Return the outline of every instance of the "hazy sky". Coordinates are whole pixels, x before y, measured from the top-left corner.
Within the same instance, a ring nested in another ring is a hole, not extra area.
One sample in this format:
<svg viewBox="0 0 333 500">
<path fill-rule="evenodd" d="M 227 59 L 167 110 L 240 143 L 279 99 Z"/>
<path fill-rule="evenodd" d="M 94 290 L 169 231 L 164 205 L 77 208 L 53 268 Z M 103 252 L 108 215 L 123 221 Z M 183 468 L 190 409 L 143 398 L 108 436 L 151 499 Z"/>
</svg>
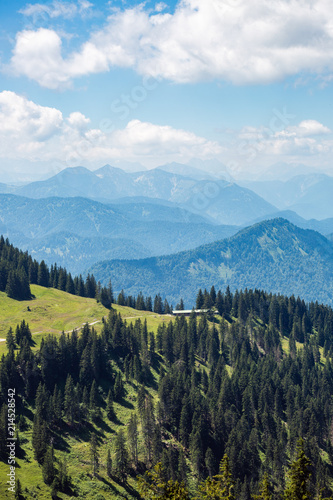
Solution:
<svg viewBox="0 0 333 500">
<path fill-rule="evenodd" d="M 333 67 L 333 12 L 331 0 L 185 0 L 177 2 L 95 1 L 25 3 L 20 0 L 0 2 L 0 173 L 37 169 L 55 173 L 66 166 L 84 165 L 97 167 L 107 163 L 118 165 L 125 161 L 138 162 L 147 167 L 174 161 L 187 163 L 192 157 L 204 160 L 215 158 L 224 163 L 233 174 L 259 171 L 277 162 L 302 163 L 333 173 L 332 157 L 333 145 L 332 83 Z"/>
</svg>

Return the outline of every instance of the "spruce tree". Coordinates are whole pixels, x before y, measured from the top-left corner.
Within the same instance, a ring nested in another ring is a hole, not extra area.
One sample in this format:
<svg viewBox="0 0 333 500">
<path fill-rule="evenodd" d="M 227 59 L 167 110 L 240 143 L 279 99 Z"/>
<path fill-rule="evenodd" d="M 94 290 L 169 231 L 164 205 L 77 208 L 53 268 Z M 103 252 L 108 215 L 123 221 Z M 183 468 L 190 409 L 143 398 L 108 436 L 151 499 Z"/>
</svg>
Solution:
<svg viewBox="0 0 333 500">
<path fill-rule="evenodd" d="M 49 446 L 46 452 L 44 457 L 42 470 L 44 482 L 49 485 L 53 482 L 55 476 L 54 459 L 54 454 L 53 445 Z"/>
<path fill-rule="evenodd" d="M 106 403 L 106 414 L 108 419 L 112 421 L 115 417 L 115 413 L 113 403 L 113 399 L 111 387 L 108 392 Z"/>
<path fill-rule="evenodd" d="M 99 469 L 99 454 L 97 442 L 97 438 L 95 433 L 92 433 L 90 441 L 90 449 L 91 461 L 93 469 L 93 473 L 95 477 Z"/>
<path fill-rule="evenodd" d="M 68 474 L 68 470 L 66 458 L 62 460 L 59 460 L 58 472 L 59 488 L 62 492 L 65 492 L 68 487 L 70 483 L 70 478 Z"/>
<path fill-rule="evenodd" d="M 106 469 L 108 477 L 111 477 L 112 471 L 112 461 L 111 456 L 109 448 L 107 454 Z"/>
<path fill-rule="evenodd" d="M 138 421 L 136 413 L 132 413 L 127 427 L 127 438 L 131 455 L 131 458 L 135 465 L 136 466 L 138 462 Z"/>
<path fill-rule="evenodd" d="M 115 440 L 114 453 L 115 451 L 115 468 L 122 482 L 126 476 L 128 464 L 128 454 L 126 444 L 126 439 L 124 433 L 122 429 L 120 429 L 117 434 Z"/>
<path fill-rule="evenodd" d="M 161 463 L 157 463 L 151 471 L 147 471 L 144 476 L 138 477 L 138 488 L 142 498 L 149 500 L 190 500 L 190 498 L 188 490 L 184 484 L 173 480 L 165 480 L 166 472 Z"/>
<path fill-rule="evenodd" d="M 96 419 L 100 418 L 101 414 L 100 407 L 99 399 L 99 395 L 97 390 L 96 383 L 95 379 L 94 379 L 91 386 L 89 401 L 89 409 L 92 420 L 96 420 Z"/>
<path fill-rule="evenodd" d="M 288 479 L 286 488 L 284 494 L 284 500 L 307 500 L 311 498 L 309 490 L 309 480 L 311 475 L 310 470 L 311 463 L 305 454 L 304 449 L 304 443 L 303 439 L 300 439 L 297 444 L 296 453 L 296 459 L 292 462 L 290 470 L 288 474 Z"/>
<path fill-rule="evenodd" d="M 42 260 L 39 265 L 38 270 L 37 284 L 44 287 L 48 287 L 49 285 L 49 271 L 46 265 L 44 260 Z"/>
<path fill-rule="evenodd" d="M 22 492 L 22 488 L 21 483 L 19 478 L 16 479 L 15 490 L 15 500 L 21 500 L 23 497 Z"/>
<path fill-rule="evenodd" d="M 10 327 L 7 334 L 6 339 L 6 343 L 8 351 L 16 349 L 15 348 L 15 342 L 12 328 Z"/>
<path fill-rule="evenodd" d="M 266 471 L 260 483 L 259 488 L 259 495 L 254 495 L 254 500 L 272 500 L 271 487 L 271 486 L 267 472 Z"/>
<path fill-rule="evenodd" d="M 75 407 L 74 403 L 75 403 L 74 385 L 73 380 L 70 374 L 68 374 L 66 381 L 65 387 L 64 400 L 64 410 L 66 419 L 71 423 L 73 423 L 75 416 Z"/>
<path fill-rule="evenodd" d="M 207 500 L 236 500 L 233 492 L 234 488 L 234 483 L 232 475 L 230 469 L 228 455 L 227 457 L 226 453 L 221 461 L 219 470 L 219 474 L 215 475 L 212 479 L 208 478 L 204 482 L 200 483 L 199 488 L 200 494 L 202 499 Z"/>
<path fill-rule="evenodd" d="M 116 376 L 113 390 L 114 396 L 115 401 L 120 401 L 124 395 L 124 387 L 121 373 L 122 372 L 118 371 Z"/>
<path fill-rule="evenodd" d="M 32 434 L 32 444 L 34 452 L 34 456 L 36 460 L 40 463 L 42 463 L 44 457 L 46 452 L 47 446 L 47 438 L 46 425 L 40 415 L 36 412 L 34 419 Z"/>
</svg>

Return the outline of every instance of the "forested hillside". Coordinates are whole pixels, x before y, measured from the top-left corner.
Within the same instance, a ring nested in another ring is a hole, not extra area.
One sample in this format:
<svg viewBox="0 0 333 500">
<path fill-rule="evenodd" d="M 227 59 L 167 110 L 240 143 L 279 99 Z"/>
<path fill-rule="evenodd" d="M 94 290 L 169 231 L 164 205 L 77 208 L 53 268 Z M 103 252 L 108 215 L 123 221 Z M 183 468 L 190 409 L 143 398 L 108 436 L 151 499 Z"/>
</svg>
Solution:
<svg viewBox="0 0 333 500">
<path fill-rule="evenodd" d="M 329 307 L 254 290 L 221 293 L 213 288 L 209 291 L 198 291 L 196 306 L 209 308 L 211 312 L 203 316 L 177 317 L 171 322 L 159 325 L 156 334 L 149 331 L 143 318 L 129 324 L 112 308 L 99 336 L 88 324 L 82 332 L 45 337 L 39 350 L 33 350 L 28 330 L 20 328 L 7 334 L 8 353 L 0 363 L 1 400 L 0 423 L 0 452 L 2 460 L 6 461 L 6 405 L 8 389 L 15 386 L 19 434 L 17 476 L 20 480 L 23 498 L 91 498 L 107 499 L 138 496 L 139 484 L 135 478 L 160 463 L 155 472 L 162 482 L 170 479 L 172 488 L 183 481 L 183 497 L 217 498 L 208 494 L 216 479 L 204 480 L 215 475 L 223 458 L 222 471 L 234 485 L 234 499 L 247 500 L 261 493 L 266 483 L 268 495 L 256 498 L 282 498 L 323 498 L 331 495 L 333 473 L 332 418 L 333 364 L 333 310 Z M 297 463 L 308 497 L 290 496 L 297 480 Z M 301 460 L 305 453 L 311 464 Z M 153 498 L 148 491 L 143 498 Z M 219 315 L 212 314 L 215 307 Z"/>
<path fill-rule="evenodd" d="M 102 302 L 105 306 L 109 307 L 113 299 L 111 284 L 110 279 L 108 287 L 101 287 L 96 281 L 93 275 L 88 274 L 84 281 L 82 275 L 73 277 L 65 268 L 53 265 L 49 268 L 43 260 L 39 263 L 26 252 L 22 251 L 10 244 L 9 240 L 1 236 L 0 239 L 0 291 L 4 291 L 11 298 L 18 300 L 27 300 L 32 298 L 30 284 L 36 284 L 45 287 L 53 287 L 71 294 L 85 297 L 96 298 Z"/>
<path fill-rule="evenodd" d="M 104 284 L 111 277 L 114 288 L 117 292 L 123 287 L 129 294 L 137 294 L 140 290 L 146 295 L 154 295 L 158 292 L 174 304 L 182 297 L 187 307 L 192 307 L 198 288 L 207 288 L 207 283 L 223 290 L 228 284 L 232 290 L 258 287 L 273 293 L 291 294 L 298 295 L 308 301 L 318 301 L 329 304 L 333 304 L 333 246 L 325 237 L 314 231 L 301 229 L 284 219 L 279 218 L 258 223 L 239 232 L 230 238 L 199 247 L 194 250 L 167 256 L 127 261 L 107 261 L 98 263 L 89 270 Z"/>
<path fill-rule="evenodd" d="M 54 262 L 75 274 L 83 273 L 92 265 L 101 260 L 120 258 L 141 258 L 194 248 L 200 244 L 207 243 L 235 234 L 239 227 L 233 226 L 217 225 L 212 221 L 183 209 L 172 203 L 155 200 L 136 200 L 128 199 L 126 203 L 103 204 L 95 201 L 79 197 L 69 198 L 54 198 L 31 199 L 19 196 L 0 194 L 0 232 L 9 238 L 11 242 L 30 253 L 38 261 L 44 260 L 50 267 Z"/>
</svg>

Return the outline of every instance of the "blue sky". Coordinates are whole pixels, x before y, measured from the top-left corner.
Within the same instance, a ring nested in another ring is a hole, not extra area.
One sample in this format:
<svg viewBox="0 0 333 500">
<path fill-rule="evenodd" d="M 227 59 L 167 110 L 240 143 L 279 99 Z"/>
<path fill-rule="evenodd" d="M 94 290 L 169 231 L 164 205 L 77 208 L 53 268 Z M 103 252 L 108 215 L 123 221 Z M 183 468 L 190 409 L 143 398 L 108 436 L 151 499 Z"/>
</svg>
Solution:
<svg viewBox="0 0 333 500">
<path fill-rule="evenodd" d="M 21 177 L 48 175 L 68 166 L 83 165 L 94 169 L 106 163 L 133 168 L 139 163 L 147 168 L 174 161 L 188 163 L 193 158 L 200 158 L 203 168 L 223 163 L 234 177 L 263 176 L 263 172 L 275 163 L 284 162 L 297 172 L 299 163 L 332 174 L 333 130 L 332 96 L 333 16 L 328 0 L 280 0 L 267 3 L 261 0 L 185 0 L 178 2 L 94 1 L 58 1 L 30 3 L 16 0 L 0 3 L 0 182 L 17 172 Z"/>
</svg>

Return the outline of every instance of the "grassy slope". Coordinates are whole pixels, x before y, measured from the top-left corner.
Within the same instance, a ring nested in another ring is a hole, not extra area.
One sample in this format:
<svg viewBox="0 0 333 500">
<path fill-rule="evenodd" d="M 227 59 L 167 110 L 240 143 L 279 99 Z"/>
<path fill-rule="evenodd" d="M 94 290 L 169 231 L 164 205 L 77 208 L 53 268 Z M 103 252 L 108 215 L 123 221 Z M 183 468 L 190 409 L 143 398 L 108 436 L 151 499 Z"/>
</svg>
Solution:
<svg viewBox="0 0 333 500">
<path fill-rule="evenodd" d="M 95 323 L 94 326 L 97 331 L 101 328 L 101 317 L 108 315 L 108 310 L 98 303 L 94 299 L 84 298 L 68 294 L 59 290 L 50 288 L 45 288 L 35 285 L 31 285 L 31 290 L 35 297 L 32 301 L 18 301 L 8 298 L 5 293 L 0 292 L 0 338 L 5 339 L 9 328 L 12 327 L 15 333 L 16 325 L 24 319 L 28 323 L 33 334 L 34 341 L 38 347 L 43 336 L 48 333 L 59 334 L 64 330 L 69 332 L 85 323 Z M 172 316 L 161 316 L 154 313 L 134 310 L 128 307 L 113 305 L 120 312 L 123 318 L 133 322 L 136 318 L 147 319 L 148 326 L 150 330 L 156 331 L 158 324 L 162 321 L 169 321 Z M 5 341 L 0 342 L 0 356 L 6 352 Z M 31 311 L 27 310 L 28 305 Z"/>
<path fill-rule="evenodd" d="M 18 302 L 8 298 L 4 293 L 0 293 L 0 337 L 4 338 L 10 326 L 13 328 L 24 319 L 29 323 L 37 349 L 42 337 L 49 333 L 58 334 L 63 330 L 69 331 L 87 322 L 92 323 L 99 321 L 95 326 L 98 330 L 101 326 L 101 318 L 108 314 L 108 310 L 94 300 L 74 296 L 55 289 L 48 289 L 32 285 L 32 292 L 35 296 L 35 300 Z M 128 484 L 124 487 L 115 480 L 107 478 L 105 466 L 108 446 L 112 455 L 113 445 L 112 438 L 120 428 L 125 428 L 131 412 L 136 406 L 136 386 L 132 384 L 126 384 L 127 397 L 123 405 L 115 403 L 114 405 L 117 416 L 117 422 L 111 422 L 103 415 L 104 422 L 101 427 L 94 425 L 100 443 L 100 475 L 102 481 L 92 478 L 89 453 L 89 438 L 88 434 L 73 433 L 69 427 L 61 437 L 65 440 L 67 451 L 60 451 L 57 447 L 54 452 L 57 458 L 66 457 L 68 461 L 69 472 L 73 479 L 74 484 L 79 483 L 79 498 L 93 499 L 100 492 L 106 499 L 135 498 L 136 494 L 134 478 L 128 478 Z M 43 500 L 50 499 L 50 489 L 43 481 L 41 468 L 33 458 L 31 443 L 32 422 L 28 419 L 29 428 L 24 432 L 20 432 L 20 438 L 23 442 L 25 454 L 24 458 L 19 458 L 16 472 L 22 484 L 23 489 L 27 488 L 29 492 L 23 491 L 27 498 L 37 498 Z M 162 316 L 151 312 L 139 311 L 123 306 L 113 305 L 129 323 L 139 318 L 143 321 L 147 318 L 148 330 L 156 332 L 158 324 L 164 321 L 170 321 L 173 316 Z M 7 465 L 0 461 L 0 499 L 14 498 L 12 493 L 8 492 L 6 484 Z M 0 355 L 7 351 L 5 342 L 0 342 Z M 59 498 L 67 499 L 72 498 L 66 494 L 58 493 Z M 153 371 L 156 388 L 158 381 L 158 374 Z M 156 391 L 152 389 L 152 395 L 156 398 Z M 102 387 L 103 392 L 107 392 L 107 387 Z M 27 306 L 31 308 L 31 312 L 27 312 Z M 140 443 L 141 452 L 144 444 Z"/>
<path fill-rule="evenodd" d="M 55 455 L 57 459 L 65 457 L 68 463 L 68 469 L 72 479 L 72 483 L 77 486 L 78 500 L 82 499 L 93 500 L 98 493 L 102 494 L 105 500 L 126 498 L 131 499 L 137 497 L 135 477 L 128 477 L 127 483 L 123 485 L 114 477 L 110 479 L 106 473 L 106 456 L 109 448 L 113 460 L 113 438 L 120 428 L 126 429 L 126 425 L 129 419 L 131 412 L 136 406 L 136 385 L 125 384 L 127 395 L 123 405 L 114 403 L 114 407 L 117 417 L 117 422 L 109 422 L 103 410 L 103 422 L 100 426 L 95 424 L 88 429 L 94 431 L 98 437 L 100 460 L 99 478 L 93 478 L 90 462 L 89 443 L 89 434 L 87 430 L 74 432 L 68 427 L 60 432 L 59 435 L 66 451 L 55 447 Z M 20 479 L 23 489 L 27 499 L 35 498 L 39 500 L 50 499 L 50 488 L 43 482 L 42 469 L 33 458 L 31 442 L 32 425 L 29 420 L 29 430 L 20 433 L 20 439 L 30 441 L 23 444 L 25 456 L 17 460 L 18 464 L 16 475 Z M 12 499 L 13 495 L 7 489 L 4 479 L 8 471 L 8 466 L 0 461 L 0 499 Z M 67 500 L 75 497 L 62 493 L 58 493 L 59 498 Z M 140 440 L 139 447 L 139 455 L 143 456 L 143 444 Z M 155 391 L 151 390 L 152 394 L 156 395 Z"/>
</svg>

